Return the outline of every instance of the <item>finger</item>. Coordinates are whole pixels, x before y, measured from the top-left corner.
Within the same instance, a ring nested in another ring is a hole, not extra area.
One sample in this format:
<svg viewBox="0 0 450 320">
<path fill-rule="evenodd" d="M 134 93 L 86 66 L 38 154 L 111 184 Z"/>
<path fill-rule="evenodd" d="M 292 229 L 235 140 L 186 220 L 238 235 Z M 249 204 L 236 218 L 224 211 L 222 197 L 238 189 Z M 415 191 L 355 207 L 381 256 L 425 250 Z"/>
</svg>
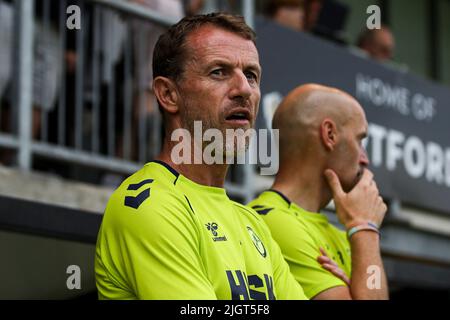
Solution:
<svg viewBox="0 0 450 320">
<path fill-rule="evenodd" d="M 345 273 L 341 274 L 343 275 L 337 276 L 342 280 L 349 286 L 350 286 L 350 280 Z"/>
<path fill-rule="evenodd" d="M 324 254 L 320 255 L 319 254 L 318 259 L 330 261 L 332 260 L 326 255 L 322 255 Z"/>
<path fill-rule="evenodd" d="M 370 185 L 373 180 L 373 173 L 369 170 L 366 168 L 364 168 L 363 174 L 360 180 L 360 184 L 361 183 L 365 184 Z"/>
<path fill-rule="evenodd" d="M 338 277 L 341 277 L 341 273 L 340 273 L 339 269 L 329 264 L 325 264 L 324 266 L 323 264 L 323 268 L 328 271 L 334 275 Z"/>
<path fill-rule="evenodd" d="M 318 260 L 321 264 L 325 263 L 333 265 L 336 267 L 338 267 L 337 263 L 333 260 L 330 258 L 326 256 L 320 256 L 319 255 Z"/>
<path fill-rule="evenodd" d="M 341 269 L 338 274 L 334 274 L 342 280 L 348 285 L 350 285 L 350 280 L 346 274 Z"/>
<path fill-rule="evenodd" d="M 336 267 L 339 268 L 338 264 L 333 260 L 331 260 L 330 263 Z"/>
<path fill-rule="evenodd" d="M 325 269 L 343 281 L 348 285 L 350 285 L 350 280 L 343 270 L 339 268 L 331 266 L 332 265 L 327 264 L 323 266 L 324 268 Z"/>
<path fill-rule="evenodd" d="M 375 181 L 376 180 L 372 180 L 372 185 L 371 187 L 375 190 L 377 195 L 379 195 L 379 190 L 377 185 Z"/>
<path fill-rule="evenodd" d="M 326 169 L 324 173 L 327 181 L 332 191 L 334 197 L 338 197 L 339 198 L 346 194 L 343 190 L 341 185 L 339 179 L 334 171 L 330 169 Z"/>
<path fill-rule="evenodd" d="M 325 256 L 319 256 L 317 260 L 318 260 L 318 262 L 322 264 L 325 263 L 331 263 L 332 260 L 329 258 Z"/>
<path fill-rule="evenodd" d="M 378 200 L 378 202 L 377 204 L 381 211 L 379 212 L 379 216 L 382 217 L 384 217 L 386 215 L 388 208 L 386 204 L 381 196 L 379 196 L 377 200 Z"/>
<path fill-rule="evenodd" d="M 325 249 L 321 247 L 320 248 L 319 247 L 320 251 L 322 254 L 323 255 L 327 257 L 328 257 L 328 255 Z"/>
<path fill-rule="evenodd" d="M 327 264 L 324 268 L 325 269 L 337 277 L 343 280 L 343 281 L 347 281 L 344 279 L 347 278 L 346 274 L 339 268 L 332 266 Z"/>
<path fill-rule="evenodd" d="M 334 265 L 328 263 L 324 263 L 323 265 L 322 263 L 322 267 L 327 270 L 331 272 L 333 272 L 334 268 L 335 270 L 335 266 L 332 266 Z"/>
</svg>

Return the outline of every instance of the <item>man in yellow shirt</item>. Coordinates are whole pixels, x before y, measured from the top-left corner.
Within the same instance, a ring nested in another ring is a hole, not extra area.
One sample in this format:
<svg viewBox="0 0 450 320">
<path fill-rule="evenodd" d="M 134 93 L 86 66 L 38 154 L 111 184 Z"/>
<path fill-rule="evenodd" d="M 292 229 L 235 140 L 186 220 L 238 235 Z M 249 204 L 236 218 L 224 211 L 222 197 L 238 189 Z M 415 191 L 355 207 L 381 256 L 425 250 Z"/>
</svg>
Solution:
<svg viewBox="0 0 450 320">
<path fill-rule="evenodd" d="M 224 134 L 227 130 L 250 129 L 254 124 L 260 99 L 260 85 L 261 69 L 254 34 L 241 17 L 218 13 L 184 18 L 160 37 L 154 50 L 153 71 L 153 89 L 163 116 L 165 135 L 162 151 L 157 160 L 149 163 L 125 180 L 109 199 L 97 240 L 95 266 L 97 288 L 101 299 L 306 299 L 301 287 L 291 274 L 279 248 L 261 217 L 253 210 L 230 200 L 223 187 L 228 166 L 226 161 L 207 164 L 202 155 L 206 148 L 202 141 L 191 140 L 181 154 L 176 151 L 180 141 L 173 138 L 175 132 L 184 134 L 183 142 L 191 134 L 195 136 L 196 125 L 193 121 L 201 121 L 204 130 L 215 129 Z M 246 151 L 233 141 L 215 150 L 223 159 Z"/>
<path fill-rule="evenodd" d="M 280 168 L 272 188 L 264 192 L 248 205 L 259 213 L 268 225 L 274 238 L 278 242 L 294 276 L 302 286 L 308 298 L 315 299 L 388 299 L 387 282 L 381 259 L 378 229 L 384 217 L 387 208 L 380 196 L 371 172 L 366 168 L 369 162 L 362 143 L 367 133 L 368 124 L 363 109 L 353 97 L 340 90 L 315 84 L 306 84 L 298 87 L 289 93 L 276 111 L 273 120 L 273 128 L 279 130 L 280 144 Z M 340 231 L 329 223 L 326 216 L 319 213 L 329 202 L 334 199 L 337 215 L 347 232 Z M 373 286 L 368 276 L 378 277 Z M 326 270 L 332 271 L 337 277 Z"/>
</svg>

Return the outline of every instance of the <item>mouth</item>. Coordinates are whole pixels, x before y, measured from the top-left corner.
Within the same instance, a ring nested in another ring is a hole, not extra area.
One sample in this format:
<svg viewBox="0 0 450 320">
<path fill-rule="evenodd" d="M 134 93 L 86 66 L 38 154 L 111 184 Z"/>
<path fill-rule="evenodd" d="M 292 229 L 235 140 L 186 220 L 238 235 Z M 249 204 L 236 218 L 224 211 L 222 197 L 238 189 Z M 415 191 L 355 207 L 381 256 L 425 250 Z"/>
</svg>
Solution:
<svg viewBox="0 0 450 320">
<path fill-rule="evenodd" d="M 230 123 L 234 125 L 243 126 L 250 125 L 251 119 L 251 115 L 249 111 L 247 109 L 243 108 L 238 108 L 240 109 L 235 109 L 230 112 L 226 117 L 225 119 L 227 123 Z"/>
</svg>

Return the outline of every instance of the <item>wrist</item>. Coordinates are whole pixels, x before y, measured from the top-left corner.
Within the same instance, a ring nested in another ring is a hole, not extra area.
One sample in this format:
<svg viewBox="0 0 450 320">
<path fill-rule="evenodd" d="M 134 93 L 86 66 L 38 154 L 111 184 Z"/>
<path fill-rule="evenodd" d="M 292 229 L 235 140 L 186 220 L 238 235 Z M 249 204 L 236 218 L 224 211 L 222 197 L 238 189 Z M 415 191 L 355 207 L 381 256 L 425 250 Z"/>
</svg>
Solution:
<svg viewBox="0 0 450 320">
<path fill-rule="evenodd" d="M 347 238 L 349 243 L 351 246 L 352 253 L 354 249 L 355 251 L 356 246 L 361 246 L 366 247 L 369 243 L 372 248 L 377 248 L 379 249 L 381 238 L 381 234 L 379 233 L 368 230 L 363 230 L 361 231 L 356 233 L 351 236 L 351 238 Z"/>
<path fill-rule="evenodd" d="M 344 224 L 345 230 L 347 231 L 354 227 L 362 225 L 370 225 L 378 229 L 379 228 L 378 224 L 370 220 L 356 219 L 354 220 L 353 220 Z"/>
<path fill-rule="evenodd" d="M 348 240 L 350 240 L 354 234 L 361 232 L 371 232 L 375 233 L 379 235 L 380 234 L 378 226 L 374 223 L 369 221 L 370 222 L 366 222 L 359 224 L 355 225 L 351 227 L 346 230 Z"/>
</svg>

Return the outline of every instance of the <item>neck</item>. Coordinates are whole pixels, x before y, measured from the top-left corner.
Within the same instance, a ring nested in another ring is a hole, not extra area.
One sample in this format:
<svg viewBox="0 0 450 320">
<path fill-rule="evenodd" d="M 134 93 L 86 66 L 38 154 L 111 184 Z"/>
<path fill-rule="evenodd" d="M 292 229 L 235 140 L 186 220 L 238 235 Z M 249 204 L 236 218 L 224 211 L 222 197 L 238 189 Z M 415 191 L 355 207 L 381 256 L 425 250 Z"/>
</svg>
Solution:
<svg viewBox="0 0 450 320">
<path fill-rule="evenodd" d="M 306 166 L 301 167 L 288 165 L 283 168 L 293 168 L 290 170 L 280 170 L 271 189 L 276 190 L 284 194 L 291 201 L 298 205 L 300 207 L 311 212 L 318 212 L 327 206 L 332 197 L 327 183 L 323 174 L 320 169 L 316 171 L 310 168 L 321 168 L 321 166 Z"/>
<path fill-rule="evenodd" d="M 172 160 L 171 154 L 174 143 L 166 141 L 163 146 L 162 151 L 156 159 L 167 163 L 181 174 L 191 180 L 201 185 L 217 187 L 223 188 L 228 168 L 228 164 L 205 164 L 200 158 L 199 164 L 194 164 L 198 161 L 192 161 L 188 163 L 175 164 Z M 194 159 L 194 152 L 192 152 L 191 159 Z"/>
</svg>

